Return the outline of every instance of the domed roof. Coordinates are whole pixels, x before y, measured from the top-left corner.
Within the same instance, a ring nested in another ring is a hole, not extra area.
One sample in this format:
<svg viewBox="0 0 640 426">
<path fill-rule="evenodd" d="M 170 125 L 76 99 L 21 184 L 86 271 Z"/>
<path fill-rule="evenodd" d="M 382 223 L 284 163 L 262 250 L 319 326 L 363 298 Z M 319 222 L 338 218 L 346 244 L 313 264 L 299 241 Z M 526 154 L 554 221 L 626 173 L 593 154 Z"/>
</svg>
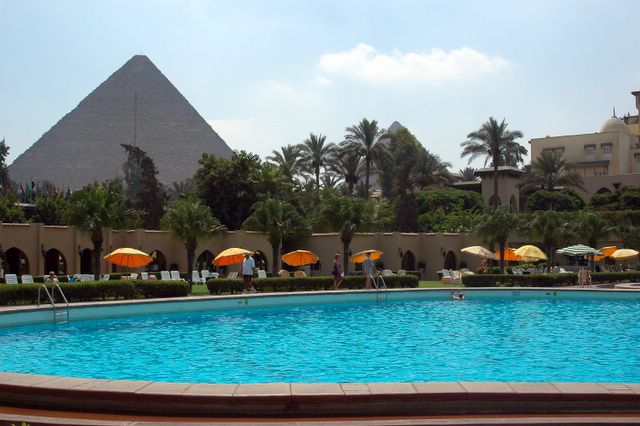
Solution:
<svg viewBox="0 0 640 426">
<path fill-rule="evenodd" d="M 630 132 L 623 120 L 619 118 L 614 115 L 605 122 L 602 126 L 600 132 L 611 132 L 615 131 L 627 134 Z"/>
</svg>

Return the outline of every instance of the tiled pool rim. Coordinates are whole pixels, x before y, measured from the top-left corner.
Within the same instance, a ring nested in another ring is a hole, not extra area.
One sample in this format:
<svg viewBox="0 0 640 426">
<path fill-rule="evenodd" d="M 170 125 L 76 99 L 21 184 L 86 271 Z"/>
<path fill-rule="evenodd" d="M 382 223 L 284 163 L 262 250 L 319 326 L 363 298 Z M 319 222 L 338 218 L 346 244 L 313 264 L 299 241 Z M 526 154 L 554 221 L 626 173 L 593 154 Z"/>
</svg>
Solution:
<svg viewBox="0 0 640 426">
<path fill-rule="evenodd" d="M 640 413 L 640 384 L 592 383 L 474 382 L 378 383 L 276 383 L 254 384 L 202 384 L 88 379 L 0 372 L 0 404 L 41 409 L 149 415 L 213 416 L 224 417 L 314 417 L 413 415 L 534 414 L 546 413 L 563 414 L 586 413 Z M 272 296 L 286 297 L 345 297 L 357 299 L 379 297 L 374 291 L 343 291 L 276 294 L 209 296 L 194 298 L 86 303 L 73 304 L 75 310 L 90 310 L 108 307 L 116 314 L 125 308 L 157 308 L 173 302 L 186 303 L 217 301 L 228 304 L 264 301 Z M 586 292 L 598 292 L 609 297 L 640 297 L 638 290 L 564 289 L 500 289 L 464 288 L 465 294 L 480 291 L 516 292 L 520 298 L 532 291 L 548 292 L 549 297 L 557 292 L 570 297 L 584 297 Z M 0 309 L 0 324 L 7 326 L 6 317 L 30 313 L 51 317 L 50 307 L 6 307 Z M 411 289 L 427 297 L 444 297 L 451 289 Z M 406 290 L 389 290 L 389 297 Z"/>
</svg>

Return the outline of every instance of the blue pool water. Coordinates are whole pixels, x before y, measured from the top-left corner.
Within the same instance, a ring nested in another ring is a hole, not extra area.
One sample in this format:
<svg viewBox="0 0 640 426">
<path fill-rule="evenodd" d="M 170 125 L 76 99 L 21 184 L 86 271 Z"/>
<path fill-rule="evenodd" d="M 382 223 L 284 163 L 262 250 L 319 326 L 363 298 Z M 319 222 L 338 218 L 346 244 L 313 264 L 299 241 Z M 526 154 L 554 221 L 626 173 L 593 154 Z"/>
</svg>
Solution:
<svg viewBox="0 0 640 426">
<path fill-rule="evenodd" d="M 300 382 L 498 381 L 569 381 L 640 382 L 640 300 L 585 300 L 496 298 L 464 301 L 427 300 L 378 303 L 342 303 L 288 307 L 183 313 L 19 327 L 0 330 L 0 371 L 114 379 L 223 383 Z"/>
</svg>

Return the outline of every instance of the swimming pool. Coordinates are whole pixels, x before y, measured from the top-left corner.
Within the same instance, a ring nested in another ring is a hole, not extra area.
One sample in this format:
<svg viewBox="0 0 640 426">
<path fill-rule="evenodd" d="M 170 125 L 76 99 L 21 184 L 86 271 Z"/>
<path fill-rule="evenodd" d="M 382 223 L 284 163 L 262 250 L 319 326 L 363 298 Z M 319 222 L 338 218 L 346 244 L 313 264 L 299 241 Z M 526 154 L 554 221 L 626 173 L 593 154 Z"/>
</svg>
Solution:
<svg viewBox="0 0 640 426">
<path fill-rule="evenodd" d="M 252 308 L 253 298 L 227 298 L 233 305 L 220 309 L 93 320 L 72 321 L 66 324 L 41 324 L 0 329 L 0 371 L 112 379 L 215 383 L 312 382 L 546 381 L 640 383 L 640 325 L 637 318 L 640 301 L 637 296 L 604 298 L 593 292 L 574 297 L 563 297 L 562 292 L 526 291 L 503 292 L 510 297 L 496 297 L 495 293 L 465 292 L 465 301 L 453 301 L 442 291 L 435 297 L 414 297 L 428 293 L 405 292 L 380 299 L 367 295 L 368 301 L 350 299 L 339 294 L 331 297 L 324 296 L 321 304 L 290 304 Z"/>
</svg>

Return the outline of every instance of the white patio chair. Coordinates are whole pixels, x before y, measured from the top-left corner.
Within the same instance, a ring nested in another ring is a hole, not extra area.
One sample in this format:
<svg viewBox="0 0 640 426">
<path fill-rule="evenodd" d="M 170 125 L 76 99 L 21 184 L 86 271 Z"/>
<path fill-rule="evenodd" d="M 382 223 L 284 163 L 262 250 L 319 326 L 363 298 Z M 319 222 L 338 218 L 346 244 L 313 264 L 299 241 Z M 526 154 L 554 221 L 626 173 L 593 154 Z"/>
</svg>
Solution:
<svg viewBox="0 0 640 426">
<path fill-rule="evenodd" d="M 179 272 L 174 270 L 172 271 L 170 271 L 170 278 L 171 280 L 180 281 L 184 281 L 183 277 L 182 279 Z"/>
<path fill-rule="evenodd" d="M 453 282 L 453 278 L 450 271 L 447 269 L 443 269 L 440 271 L 442 275 L 440 282 L 442 284 L 452 284 Z"/>
<path fill-rule="evenodd" d="M 21 282 L 25 284 L 33 284 L 34 282 L 33 276 L 29 274 L 23 274 L 21 277 Z"/>
<path fill-rule="evenodd" d="M 171 280 L 171 276 L 169 271 L 162 271 L 160 272 L 161 276 L 161 280 L 165 280 L 166 281 Z"/>
<path fill-rule="evenodd" d="M 130 275 L 130 279 L 137 279 L 138 277 L 138 273 L 136 272 L 132 272 Z"/>
<path fill-rule="evenodd" d="M 207 280 L 212 277 L 212 275 L 209 270 L 202 270 L 200 271 L 202 282 L 206 284 Z"/>
<path fill-rule="evenodd" d="M 5 274 L 5 283 L 8 284 L 18 284 L 18 279 L 17 274 Z"/>
<path fill-rule="evenodd" d="M 261 269 L 257 271 L 258 278 L 267 278 L 267 275 L 265 270 L 261 270 Z"/>
<path fill-rule="evenodd" d="M 452 272 L 451 270 L 452 283 L 461 285 L 462 283 L 462 274 L 460 271 L 454 270 Z"/>
<path fill-rule="evenodd" d="M 228 279 L 237 279 L 238 277 L 238 272 L 230 272 L 227 276 Z"/>
<path fill-rule="evenodd" d="M 149 275 L 148 272 L 141 272 L 140 275 L 142 280 L 147 280 L 149 279 Z"/>
<path fill-rule="evenodd" d="M 218 279 L 219 275 L 219 273 L 218 272 L 214 272 L 209 274 L 209 278 Z"/>
<path fill-rule="evenodd" d="M 382 271 L 382 275 L 385 276 L 391 276 L 395 274 L 389 269 L 385 269 L 383 270 Z"/>
<path fill-rule="evenodd" d="M 202 278 L 201 278 L 200 274 L 197 270 L 193 270 L 192 273 L 192 282 L 195 284 L 203 284 L 207 281 Z"/>
<path fill-rule="evenodd" d="M 95 276 L 92 274 L 81 274 L 81 281 L 93 281 L 95 280 Z"/>
<path fill-rule="evenodd" d="M 110 278 L 110 274 L 104 274 L 103 276 L 102 274 L 101 280 L 104 281 L 108 281 Z"/>
<path fill-rule="evenodd" d="M 405 276 L 406 274 L 406 270 L 402 269 L 398 270 L 396 274 L 399 276 Z"/>
</svg>

